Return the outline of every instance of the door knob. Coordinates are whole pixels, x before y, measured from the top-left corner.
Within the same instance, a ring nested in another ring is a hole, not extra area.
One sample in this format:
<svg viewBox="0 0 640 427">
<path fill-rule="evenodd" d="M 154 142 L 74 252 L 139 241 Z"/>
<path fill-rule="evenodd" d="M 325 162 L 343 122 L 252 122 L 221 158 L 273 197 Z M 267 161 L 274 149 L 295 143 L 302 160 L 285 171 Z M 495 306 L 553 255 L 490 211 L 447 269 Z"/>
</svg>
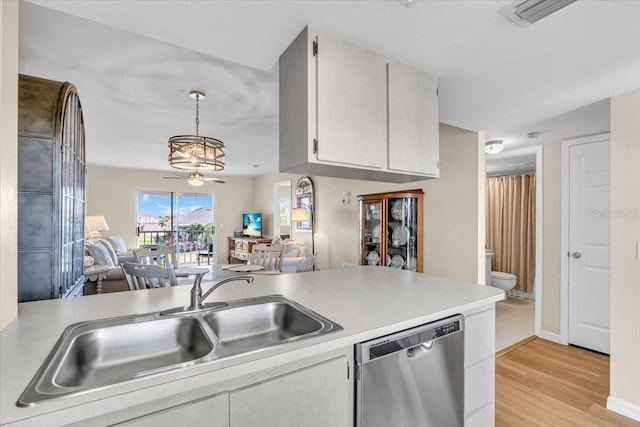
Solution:
<svg viewBox="0 0 640 427">
<path fill-rule="evenodd" d="M 581 258 L 581 253 L 578 251 L 576 251 L 571 253 L 571 256 L 576 259 Z"/>
</svg>

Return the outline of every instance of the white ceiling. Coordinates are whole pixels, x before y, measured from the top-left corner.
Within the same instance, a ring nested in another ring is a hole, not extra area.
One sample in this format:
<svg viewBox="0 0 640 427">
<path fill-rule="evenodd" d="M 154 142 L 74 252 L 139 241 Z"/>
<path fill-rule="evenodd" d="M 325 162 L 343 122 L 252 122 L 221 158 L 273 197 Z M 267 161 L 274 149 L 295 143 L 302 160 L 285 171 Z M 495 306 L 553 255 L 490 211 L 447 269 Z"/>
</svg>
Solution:
<svg viewBox="0 0 640 427">
<path fill-rule="evenodd" d="M 487 175 L 509 175 L 519 173 L 531 172 L 536 170 L 536 154 L 526 154 L 517 156 L 507 157 L 493 158 L 489 156 L 486 159 L 486 171 Z"/>
<path fill-rule="evenodd" d="M 20 69 L 23 73 L 72 82 L 78 86 L 86 114 L 89 164 L 166 170 L 167 138 L 175 134 L 193 133 L 194 104 L 187 94 L 192 89 L 204 90 L 208 96 L 201 104 L 201 133 L 223 140 L 227 146 L 227 167 L 223 174 L 251 176 L 277 170 L 277 64 L 279 56 L 307 23 L 311 25 L 440 77 L 440 121 L 470 130 L 485 130 L 489 139 L 504 138 L 508 149 L 551 140 L 608 130 L 608 101 L 598 102 L 616 94 L 640 88 L 640 1 L 581 0 L 526 28 L 517 28 L 498 12 L 509 1 L 414 1 L 410 8 L 394 0 L 348 1 L 100 1 L 29 0 L 21 3 Z M 531 131 L 542 132 L 535 142 L 524 136 Z M 580 107 L 585 107 L 560 119 L 556 118 Z"/>
</svg>

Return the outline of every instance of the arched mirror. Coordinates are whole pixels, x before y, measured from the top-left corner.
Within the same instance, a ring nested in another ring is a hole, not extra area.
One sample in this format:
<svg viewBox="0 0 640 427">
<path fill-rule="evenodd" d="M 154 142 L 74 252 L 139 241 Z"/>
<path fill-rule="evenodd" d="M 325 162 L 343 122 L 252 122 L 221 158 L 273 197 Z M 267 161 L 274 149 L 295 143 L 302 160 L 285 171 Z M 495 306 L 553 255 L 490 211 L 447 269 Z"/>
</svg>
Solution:
<svg viewBox="0 0 640 427">
<path fill-rule="evenodd" d="M 295 209 L 292 210 L 292 220 L 295 224 L 295 230 L 298 232 L 309 232 L 313 233 L 314 207 L 314 188 L 312 180 L 306 176 L 301 176 L 297 182 L 295 192 Z"/>
</svg>

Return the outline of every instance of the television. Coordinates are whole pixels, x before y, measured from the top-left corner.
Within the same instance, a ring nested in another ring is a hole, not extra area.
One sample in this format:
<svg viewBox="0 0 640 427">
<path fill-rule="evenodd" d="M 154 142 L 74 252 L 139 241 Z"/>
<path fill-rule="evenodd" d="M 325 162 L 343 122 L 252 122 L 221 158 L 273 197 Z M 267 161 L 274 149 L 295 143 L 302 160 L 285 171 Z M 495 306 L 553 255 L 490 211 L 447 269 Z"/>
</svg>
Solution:
<svg viewBox="0 0 640 427">
<path fill-rule="evenodd" d="M 242 213 L 242 230 L 243 236 L 250 237 L 262 237 L 262 213 Z"/>
</svg>

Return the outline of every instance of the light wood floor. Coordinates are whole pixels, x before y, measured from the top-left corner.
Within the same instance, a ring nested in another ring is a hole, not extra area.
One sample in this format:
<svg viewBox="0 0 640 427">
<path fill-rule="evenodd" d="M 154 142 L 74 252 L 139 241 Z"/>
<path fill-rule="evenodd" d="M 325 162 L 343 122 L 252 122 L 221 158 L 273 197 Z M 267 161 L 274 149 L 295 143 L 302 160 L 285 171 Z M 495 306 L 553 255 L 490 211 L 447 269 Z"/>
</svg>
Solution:
<svg viewBox="0 0 640 427">
<path fill-rule="evenodd" d="M 535 337 L 528 342 L 517 344 L 496 354 L 496 426 L 512 427 L 527 426 L 640 426 L 640 423 L 606 409 L 606 401 L 609 391 L 609 356 L 574 347 L 561 345 Z"/>
</svg>

